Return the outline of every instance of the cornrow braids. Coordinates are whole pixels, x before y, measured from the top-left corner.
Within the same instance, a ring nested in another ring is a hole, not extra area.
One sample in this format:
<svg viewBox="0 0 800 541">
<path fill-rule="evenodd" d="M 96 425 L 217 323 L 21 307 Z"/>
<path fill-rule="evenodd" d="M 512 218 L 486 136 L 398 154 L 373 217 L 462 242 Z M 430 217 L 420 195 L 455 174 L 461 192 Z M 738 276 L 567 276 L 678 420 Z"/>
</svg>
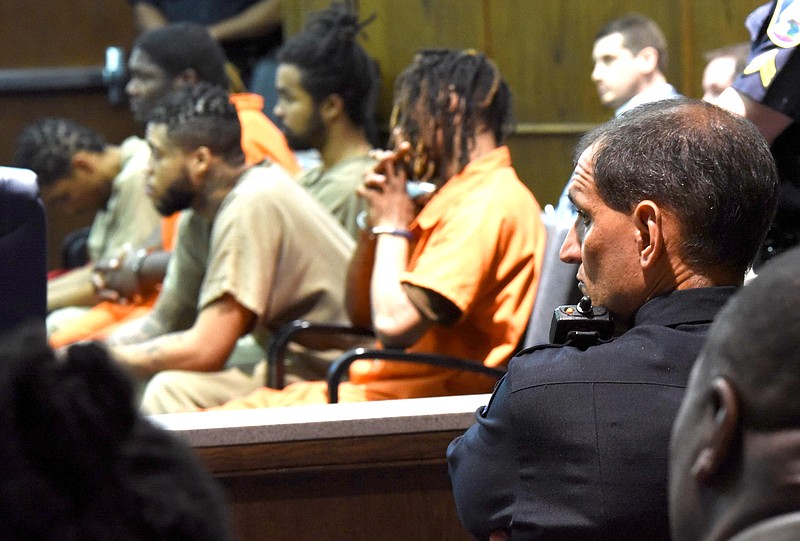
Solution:
<svg viewBox="0 0 800 541">
<path fill-rule="evenodd" d="M 312 13 L 302 31 L 288 39 L 277 54 L 278 62 L 297 66 L 301 73 L 301 84 L 317 104 L 332 93 L 341 96 L 346 114 L 355 125 L 365 128 L 368 134 L 376 132 L 374 122 L 380 83 L 379 65 L 358 42 L 358 37 L 367 38 L 364 28 L 374 20 L 375 14 L 360 22 L 357 8 L 353 2 L 335 2 L 327 9 Z"/>
<path fill-rule="evenodd" d="M 101 152 L 108 146 L 103 136 L 94 130 L 68 119 L 47 117 L 28 125 L 18 135 L 13 163 L 15 167 L 30 169 L 36 173 L 40 188 L 50 186 L 70 173 L 72 158 L 79 151 Z"/>
<path fill-rule="evenodd" d="M 224 88 L 206 83 L 198 83 L 177 89 L 160 100 L 155 106 L 147 122 L 166 125 L 168 138 L 185 149 L 190 150 L 203 146 L 207 147 L 214 153 L 232 164 L 245 161 L 241 145 L 241 128 L 237 112 Z"/>
<path fill-rule="evenodd" d="M 496 65 L 484 55 L 474 50 L 429 49 L 419 52 L 411 66 L 399 76 L 395 86 L 395 103 L 393 121 L 403 134 L 414 146 L 418 147 L 419 129 L 417 114 L 421 108 L 433 122 L 433 128 L 442 131 L 444 147 L 439 156 L 433 156 L 435 149 L 427 149 L 430 158 L 438 160 L 437 168 L 441 171 L 444 165 L 457 158 L 460 171 L 469 162 L 469 148 L 478 129 L 485 128 L 491 131 L 498 143 L 502 143 L 512 127 L 511 94 Z"/>
</svg>

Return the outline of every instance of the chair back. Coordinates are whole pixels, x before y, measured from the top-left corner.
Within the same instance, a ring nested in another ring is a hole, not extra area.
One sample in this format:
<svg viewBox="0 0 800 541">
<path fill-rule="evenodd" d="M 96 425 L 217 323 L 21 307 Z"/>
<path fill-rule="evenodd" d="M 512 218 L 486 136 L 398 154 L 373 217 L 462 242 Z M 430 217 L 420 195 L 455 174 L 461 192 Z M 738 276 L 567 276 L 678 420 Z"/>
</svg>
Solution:
<svg viewBox="0 0 800 541">
<path fill-rule="evenodd" d="M 4 332 L 32 319 L 44 325 L 47 307 L 46 221 L 44 208 L 40 197 L 35 173 L 26 169 L 0 167 L 0 332 Z"/>
<path fill-rule="evenodd" d="M 571 221 L 558 218 L 552 207 L 548 205 L 542 213 L 542 217 L 546 230 L 547 238 L 539 283 L 535 300 L 525 337 L 523 343 L 524 348 L 543 343 L 548 343 L 551 320 L 555 309 L 560 305 L 573 304 L 580 298 L 580 292 L 577 286 L 576 276 L 578 265 L 565 263 L 561 261 L 559 257 L 560 249 L 572 225 Z"/>
</svg>

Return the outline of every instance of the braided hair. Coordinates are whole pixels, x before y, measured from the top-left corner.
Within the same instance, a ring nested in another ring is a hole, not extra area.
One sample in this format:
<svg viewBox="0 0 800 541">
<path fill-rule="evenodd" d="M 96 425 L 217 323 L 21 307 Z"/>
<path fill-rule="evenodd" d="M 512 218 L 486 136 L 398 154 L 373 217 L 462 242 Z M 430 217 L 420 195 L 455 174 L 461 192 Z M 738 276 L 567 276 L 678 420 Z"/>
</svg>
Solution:
<svg viewBox="0 0 800 541">
<path fill-rule="evenodd" d="M 201 82 L 177 89 L 158 101 L 149 117 L 148 122 L 166 125 L 169 139 L 186 150 L 192 150 L 201 146 L 208 147 L 212 152 L 231 164 L 244 163 L 244 156 L 241 146 L 241 128 L 237 112 L 225 89 L 217 85 Z"/>
<path fill-rule="evenodd" d="M 345 113 L 354 124 L 365 129 L 371 139 L 375 132 L 374 120 L 380 84 L 379 68 L 376 62 L 357 41 L 359 36 L 367 37 L 362 29 L 374 20 L 374 15 L 359 22 L 357 10 L 351 3 L 334 2 L 329 8 L 311 14 L 302 31 L 288 39 L 278 52 L 277 57 L 280 63 L 291 64 L 299 68 L 302 77 L 301 84 L 317 104 L 331 94 L 338 94 L 343 99 Z"/>
<path fill-rule="evenodd" d="M 30 169 L 36 173 L 40 188 L 51 186 L 71 172 L 71 164 L 73 156 L 80 151 L 101 152 L 106 148 L 107 144 L 103 136 L 92 129 L 65 118 L 43 118 L 23 128 L 18 138 L 13 163 L 15 167 Z"/>
<path fill-rule="evenodd" d="M 512 103 L 510 89 L 495 64 L 483 54 L 472 50 L 463 51 L 448 49 L 427 49 L 417 54 L 412 65 L 399 75 L 395 84 L 395 101 L 391 124 L 420 151 L 420 113 L 432 121 L 433 130 L 442 130 L 443 149 L 425 149 L 431 159 L 439 162 L 435 165 L 439 171 L 444 171 L 444 165 L 457 159 L 460 172 L 469 161 L 469 149 L 477 130 L 484 128 L 490 130 L 500 145 L 512 128 Z"/>
</svg>

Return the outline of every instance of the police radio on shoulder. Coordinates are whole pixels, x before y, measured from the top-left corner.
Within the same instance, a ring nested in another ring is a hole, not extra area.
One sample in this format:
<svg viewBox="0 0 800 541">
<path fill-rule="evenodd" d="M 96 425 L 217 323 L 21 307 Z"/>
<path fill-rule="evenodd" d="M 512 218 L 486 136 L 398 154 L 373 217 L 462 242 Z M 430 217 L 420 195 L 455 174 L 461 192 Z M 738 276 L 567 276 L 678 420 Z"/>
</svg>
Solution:
<svg viewBox="0 0 800 541">
<path fill-rule="evenodd" d="M 562 305 L 555 309 L 551 323 L 550 334 L 550 343 L 570 345 L 583 350 L 613 336 L 614 324 L 610 314 L 604 306 L 593 306 L 590 296 L 583 296 L 577 305 Z"/>
</svg>

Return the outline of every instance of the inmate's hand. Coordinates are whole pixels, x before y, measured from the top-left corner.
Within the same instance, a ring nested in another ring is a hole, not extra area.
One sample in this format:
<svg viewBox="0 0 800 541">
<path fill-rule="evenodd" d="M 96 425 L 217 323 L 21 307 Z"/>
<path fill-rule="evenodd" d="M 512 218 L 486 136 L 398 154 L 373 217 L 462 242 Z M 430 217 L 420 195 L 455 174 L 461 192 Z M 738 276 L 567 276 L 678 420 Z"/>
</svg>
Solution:
<svg viewBox="0 0 800 541">
<path fill-rule="evenodd" d="M 388 226 L 399 229 L 407 229 L 417 212 L 416 206 L 406 192 L 407 173 L 403 163 L 411 148 L 409 142 L 402 142 L 395 151 L 372 151 L 377 162 L 372 172 L 367 174 L 363 183 L 356 192 L 367 202 L 368 210 L 368 223 L 370 227 L 381 226 Z"/>
<path fill-rule="evenodd" d="M 144 257 L 146 256 L 146 251 L 136 250 L 131 246 L 126 244 L 120 254 L 98 262 L 95 266 L 93 276 L 93 282 L 98 295 L 103 299 L 115 302 L 125 303 L 139 299 L 146 292 L 142 290 L 138 274 Z"/>
</svg>

